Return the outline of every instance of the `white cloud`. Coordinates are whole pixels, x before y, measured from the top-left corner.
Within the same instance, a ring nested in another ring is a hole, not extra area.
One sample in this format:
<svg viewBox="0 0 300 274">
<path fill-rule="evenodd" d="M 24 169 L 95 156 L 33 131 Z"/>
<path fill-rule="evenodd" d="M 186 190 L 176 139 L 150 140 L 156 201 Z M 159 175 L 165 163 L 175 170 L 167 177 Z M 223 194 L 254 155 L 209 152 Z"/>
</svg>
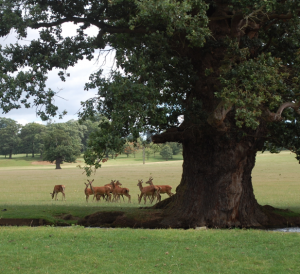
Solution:
<svg viewBox="0 0 300 274">
<path fill-rule="evenodd" d="M 79 61 L 74 67 L 70 67 L 67 71 L 70 75 L 70 77 L 66 77 L 66 82 L 62 82 L 58 75 L 59 69 L 52 70 L 48 75 L 47 85 L 46 89 L 51 88 L 55 93 L 59 91 L 58 96 L 55 97 L 55 103 L 59 108 L 60 113 L 65 110 L 69 113 L 61 120 L 55 117 L 52 119 L 58 122 L 64 122 L 69 120 L 78 118 L 77 113 L 81 106 L 80 102 L 88 99 L 96 95 L 96 90 L 84 91 L 84 84 L 88 82 L 90 74 L 94 73 L 101 68 L 104 70 L 103 74 L 108 75 L 110 70 L 114 64 L 114 53 L 109 54 L 106 59 L 106 64 L 102 66 L 104 60 L 104 56 L 100 56 L 97 62 L 98 54 L 96 52 L 95 57 L 92 61 L 84 60 Z M 26 108 L 20 108 L 22 109 L 13 110 L 6 114 L 0 113 L 0 116 L 13 119 L 22 124 L 33 122 L 37 122 L 42 123 L 41 119 L 36 116 L 36 108 L 24 109 Z M 72 36 L 76 35 L 76 26 L 71 23 L 65 23 L 63 26 L 63 36 Z M 4 46 L 4 45 L 16 42 L 16 34 L 12 32 L 7 36 L 0 39 L 0 44 Z M 39 35 L 37 30 L 28 30 L 28 37 L 19 43 L 24 44 L 28 43 L 32 40 L 37 39 Z M 95 27 L 91 27 L 86 30 L 86 33 L 91 36 L 96 36 L 99 30 Z"/>
</svg>

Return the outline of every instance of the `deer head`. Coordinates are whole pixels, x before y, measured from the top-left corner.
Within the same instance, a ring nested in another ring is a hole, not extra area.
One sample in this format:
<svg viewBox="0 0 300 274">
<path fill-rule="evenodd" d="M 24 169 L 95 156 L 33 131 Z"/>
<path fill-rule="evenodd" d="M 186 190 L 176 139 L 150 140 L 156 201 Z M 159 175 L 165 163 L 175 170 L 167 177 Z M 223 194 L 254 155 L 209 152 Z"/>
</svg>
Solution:
<svg viewBox="0 0 300 274">
<path fill-rule="evenodd" d="M 138 182 L 137 186 L 141 186 L 143 182 L 143 180 L 138 180 Z"/>
<path fill-rule="evenodd" d="M 111 180 L 110 184 L 114 189 L 115 187 L 115 180 Z"/>
</svg>

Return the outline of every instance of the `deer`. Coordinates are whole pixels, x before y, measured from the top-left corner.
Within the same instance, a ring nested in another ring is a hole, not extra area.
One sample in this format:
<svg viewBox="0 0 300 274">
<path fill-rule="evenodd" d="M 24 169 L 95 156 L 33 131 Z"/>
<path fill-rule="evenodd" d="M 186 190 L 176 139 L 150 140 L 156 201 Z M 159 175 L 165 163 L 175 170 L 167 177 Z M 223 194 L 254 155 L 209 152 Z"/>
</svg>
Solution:
<svg viewBox="0 0 300 274">
<path fill-rule="evenodd" d="M 152 201 L 152 197 L 144 195 L 143 197 L 144 199 L 144 203 L 146 203 L 146 201 L 147 197 L 148 197 L 150 204 Z M 137 194 L 138 198 L 138 201 L 140 201 L 140 194 Z"/>
<path fill-rule="evenodd" d="M 92 195 L 93 195 L 92 189 L 87 187 L 89 186 L 89 183 L 85 183 L 85 182 L 83 183 L 87 186 L 86 187 L 84 191 L 84 192 L 86 196 L 86 202 L 88 202 L 89 196 Z M 99 201 L 102 196 L 104 200 L 104 195 L 96 195 L 96 200 Z M 95 197 L 94 195 L 93 199 L 93 201 Z"/>
<path fill-rule="evenodd" d="M 131 203 L 131 196 L 129 194 L 129 189 L 127 188 L 123 188 L 119 187 L 122 185 L 118 180 L 115 184 L 115 181 L 113 181 L 112 180 L 111 185 L 113 188 L 113 196 L 114 196 L 113 200 L 118 201 L 116 200 L 120 200 L 120 196 L 122 196 L 124 202 L 124 198 L 123 196 L 124 194 L 127 198 L 128 196 L 128 203 Z"/>
<path fill-rule="evenodd" d="M 95 198 L 98 195 L 102 195 L 100 196 L 107 195 L 108 197 L 108 201 L 111 201 L 111 196 L 110 191 L 111 193 L 111 187 L 107 186 L 97 187 L 93 187 L 92 184 L 94 180 L 94 179 L 91 181 L 88 180 L 90 187 L 94 195 Z"/>
<path fill-rule="evenodd" d="M 160 192 L 158 196 L 157 194 L 158 203 L 161 199 L 160 193 L 161 194 L 165 194 L 165 193 L 169 195 L 170 198 L 173 195 L 175 195 L 171 192 L 172 188 L 172 187 L 168 185 L 154 185 L 160 188 Z M 153 181 L 152 183 L 153 179 L 152 177 L 149 177 L 149 180 L 145 183 L 148 184 L 151 186 L 154 186 Z"/>
<path fill-rule="evenodd" d="M 55 200 L 57 200 L 57 195 L 60 191 L 62 194 L 62 200 L 65 199 L 66 201 L 64 190 L 65 192 L 65 185 L 55 185 L 54 188 L 53 193 L 49 193 L 52 195 L 52 199 L 53 199 L 55 194 Z"/>
<path fill-rule="evenodd" d="M 153 201 L 155 196 L 159 195 L 160 191 L 160 188 L 156 186 L 152 185 L 145 187 L 142 186 L 143 180 L 138 180 L 138 182 L 137 186 L 139 186 L 141 193 L 138 197 L 139 199 L 139 205 L 143 196 L 144 196 L 144 204 L 146 204 L 146 198 L 147 196 L 151 196 L 152 200 L 150 201 L 151 205 Z"/>
</svg>

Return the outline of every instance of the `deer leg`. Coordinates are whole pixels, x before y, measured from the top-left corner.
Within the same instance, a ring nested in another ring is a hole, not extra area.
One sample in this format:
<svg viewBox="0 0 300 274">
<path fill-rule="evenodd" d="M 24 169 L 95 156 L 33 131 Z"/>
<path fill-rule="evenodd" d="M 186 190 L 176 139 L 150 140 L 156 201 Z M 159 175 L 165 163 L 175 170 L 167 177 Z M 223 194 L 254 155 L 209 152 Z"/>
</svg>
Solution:
<svg viewBox="0 0 300 274">
<path fill-rule="evenodd" d="M 139 205 L 143 196 L 143 193 L 141 193 L 141 195 L 139 197 Z"/>
<path fill-rule="evenodd" d="M 127 198 L 128 196 L 128 203 L 131 203 L 131 196 L 128 194 L 124 194 Z"/>
</svg>

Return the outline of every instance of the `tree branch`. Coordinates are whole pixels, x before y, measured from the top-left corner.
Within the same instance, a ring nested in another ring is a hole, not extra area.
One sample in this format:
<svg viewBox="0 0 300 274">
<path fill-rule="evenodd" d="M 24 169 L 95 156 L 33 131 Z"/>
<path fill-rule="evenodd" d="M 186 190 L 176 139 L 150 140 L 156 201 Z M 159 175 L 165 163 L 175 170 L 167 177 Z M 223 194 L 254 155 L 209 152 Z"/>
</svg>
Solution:
<svg viewBox="0 0 300 274">
<path fill-rule="evenodd" d="M 282 104 L 278 109 L 276 113 L 272 112 L 268 109 L 264 109 L 266 114 L 266 120 L 270 122 L 274 122 L 281 121 L 284 119 L 281 116 L 283 110 L 289 107 L 294 109 L 299 115 L 300 113 L 300 109 L 299 111 L 300 105 L 300 100 L 298 103 L 288 102 Z"/>
<path fill-rule="evenodd" d="M 183 131 L 179 131 L 179 129 L 177 128 L 171 128 L 169 129 L 168 129 L 164 132 L 160 134 L 153 135 L 152 138 L 153 143 L 157 143 L 174 142 L 183 142 L 185 136 Z"/>
<path fill-rule="evenodd" d="M 143 34 L 152 32 L 156 30 L 143 28 L 136 28 L 132 30 L 127 27 L 117 27 L 109 25 L 101 21 L 97 21 L 86 18 L 69 17 L 65 17 L 67 18 L 57 20 L 57 21 L 49 23 L 37 23 L 32 25 L 31 28 L 37 29 L 42 27 L 46 27 L 46 28 L 60 25 L 67 22 L 82 23 L 89 23 L 98 27 L 102 30 L 99 31 L 98 38 L 99 38 L 106 33 L 139 33 Z M 116 20 L 116 17 L 115 19 L 107 18 L 100 18 L 100 20 Z"/>
<path fill-rule="evenodd" d="M 265 16 L 259 20 L 257 21 L 265 21 L 265 19 L 271 20 L 274 19 L 282 19 L 280 20 L 290 19 L 294 16 L 293 15 L 292 13 L 288 13 L 286 14 L 265 14 Z M 238 14 L 234 14 L 236 15 L 229 15 L 213 17 L 209 17 L 207 18 L 211 21 L 217 21 L 221 20 L 228 19 L 232 18 Z M 298 16 L 300 16 L 300 9 L 297 9 L 296 12 L 298 12 Z"/>
<path fill-rule="evenodd" d="M 31 26 L 31 28 L 37 29 L 42 27 L 46 27 L 46 28 L 60 25 L 67 22 L 84 23 L 86 23 L 87 22 L 99 27 L 103 27 L 108 26 L 107 24 L 86 18 L 69 17 L 65 17 L 67 18 L 62 19 L 49 23 L 36 23 Z M 103 20 L 107 20 L 109 18 L 103 18 Z M 100 20 L 102 19 L 101 17 Z"/>
</svg>

